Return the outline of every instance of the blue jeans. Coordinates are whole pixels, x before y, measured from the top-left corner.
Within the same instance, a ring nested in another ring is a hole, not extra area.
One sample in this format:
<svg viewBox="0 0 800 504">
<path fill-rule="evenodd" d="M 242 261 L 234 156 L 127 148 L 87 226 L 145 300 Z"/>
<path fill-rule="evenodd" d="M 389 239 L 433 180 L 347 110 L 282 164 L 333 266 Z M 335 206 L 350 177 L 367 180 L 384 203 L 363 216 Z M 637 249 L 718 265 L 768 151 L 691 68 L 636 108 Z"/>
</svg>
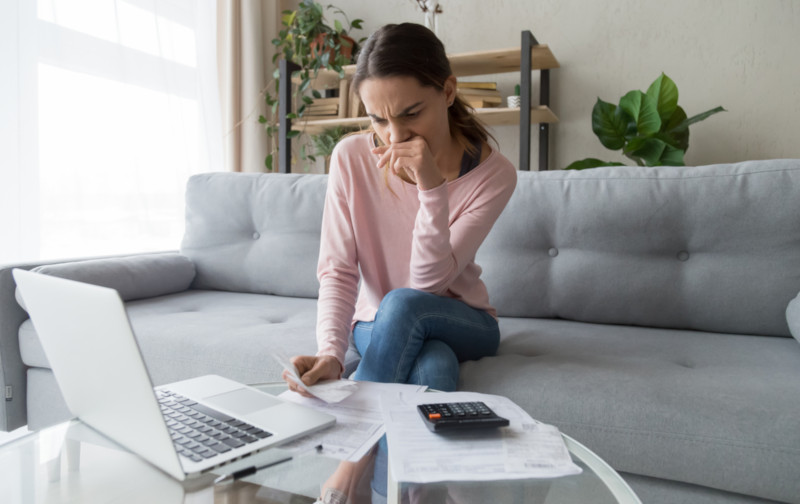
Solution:
<svg viewBox="0 0 800 504">
<path fill-rule="evenodd" d="M 459 363 L 468 360 L 475 360 L 496 354 L 499 343 L 499 329 L 496 319 L 486 312 L 471 307 L 460 301 L 409 288 L 401 288 L 389 292 L 382 301 L 373 322 L 357 322 L 353 332 L 354 342 L 362 358 L 352 379 L 388 383 L 407 383 L 424 385 L 443 391 L 454 391 L 458 383 Z M 387 449 L 385 437 L 379 442 L 372 485 L 374 492 L 385 497 L 387 478 Z"/>
</svg>

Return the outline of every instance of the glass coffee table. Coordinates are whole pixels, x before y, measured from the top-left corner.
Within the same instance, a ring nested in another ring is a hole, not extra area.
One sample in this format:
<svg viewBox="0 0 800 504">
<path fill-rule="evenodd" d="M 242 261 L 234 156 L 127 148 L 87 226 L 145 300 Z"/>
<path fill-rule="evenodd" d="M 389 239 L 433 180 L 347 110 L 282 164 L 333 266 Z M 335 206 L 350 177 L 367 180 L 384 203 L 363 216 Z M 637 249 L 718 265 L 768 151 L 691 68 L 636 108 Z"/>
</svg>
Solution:
<svg viewBox="0 0 800 504">
<path fill-rule="evenodd" d="M 25 435 L 0 447 L 0 494 L 4 503 L 59 503 L 63 502 L 130 503 L 179 503 L 192 504 L 246 502 L 260 504 L 312 504 L 319 494 L 320 486 L 338 467 L 340 461 L 312 452 L 297 454 L 290 460 L 235 482 L 213 485 L 214 474 L 192 482 L 181 484 L 77 420 Z M 640 504 L 640 500 L 620 476 L 600 458 L 575 440 L 563 436 L 573 459 L 583 470 L 582 474 L 547 480 L 524 480 L 471 483 L 467 482 L 412 485 L 389 481 L 389 503 L 417 502 L 500 503 L 509 502 L 550 504 L 605 503 Z M 224 472 L 285 458 L 288 453 L 278 447 L 226 466 Z M 257 385 L 261 390 L 277 395 L 287 389 L 283 383 Z"/>
</svg>

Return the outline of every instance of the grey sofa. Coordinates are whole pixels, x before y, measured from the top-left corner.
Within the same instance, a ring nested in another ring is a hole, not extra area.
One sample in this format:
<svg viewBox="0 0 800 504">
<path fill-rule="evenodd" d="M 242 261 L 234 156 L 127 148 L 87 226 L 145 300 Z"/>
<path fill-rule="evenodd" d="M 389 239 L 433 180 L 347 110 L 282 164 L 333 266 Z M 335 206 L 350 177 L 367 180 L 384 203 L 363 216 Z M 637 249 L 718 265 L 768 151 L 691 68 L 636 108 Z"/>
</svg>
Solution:
<svg viewBox="0 0 800 504">
<path fill-rule="evenodd" d="M 574 172 L 520 173 L 516 193 L 477 255 L 492 301 L 499 311 L 502 337 L 498 356 L 462 364 L 460 389 L 507 395 L 540 420 L 553 423 L 603 457 L 627 479 L 645 503 L 800 503 L 800 342 L 800 287 L 800 160 L 775 160 L 689 168 L 613 168 Z M 120 290 L 155 384 L 213 372 L 249 383 L 279 380 L 280 371 L 269 355 L 274 347 L 289 355 L 315 352 L 316 260 L 326 180 L 324 175 L 268 175 L 216 173 L 195 176 L 188 182 L 185 237 L 179 251 L 47 264 L 10 265 L 0 268 L 0 375 L 7 399 L 0 403 L 0 426 L 8 430 L 27 423 L 34 430 L 68 417 L 32 325 L 16 300 L 10 268 L 14 266 L 111 286 Z M 357 354 L 348 353 L 348 369 L 357 365 Z"/>
</svg>

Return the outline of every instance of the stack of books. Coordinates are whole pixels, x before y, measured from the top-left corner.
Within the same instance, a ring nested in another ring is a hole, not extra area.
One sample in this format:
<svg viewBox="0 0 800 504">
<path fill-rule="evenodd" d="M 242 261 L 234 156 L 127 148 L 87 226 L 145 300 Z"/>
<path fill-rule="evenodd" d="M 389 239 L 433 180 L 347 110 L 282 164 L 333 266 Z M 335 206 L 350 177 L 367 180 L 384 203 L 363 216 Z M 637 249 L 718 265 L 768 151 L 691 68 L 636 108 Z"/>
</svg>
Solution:
<svg viewBox="0 0 800 504">
<path fill-rule="evenodd" d="M 502 102 L 502 98 L 497 88 L 497 82 L 465 82 L 459 81 L 457 84 L 459 96 L 473 108 L 479 108 L 498 107 Z"/>
<path fill-rule="evenodd" d="M 328 97 L 326 98 L 321 98 L 315 99 L 313 103 L 309 105 L 307 105 L 303 113 L 304 117 L 337 117 L 339 113 L 339 97 Z"/>
</svg>

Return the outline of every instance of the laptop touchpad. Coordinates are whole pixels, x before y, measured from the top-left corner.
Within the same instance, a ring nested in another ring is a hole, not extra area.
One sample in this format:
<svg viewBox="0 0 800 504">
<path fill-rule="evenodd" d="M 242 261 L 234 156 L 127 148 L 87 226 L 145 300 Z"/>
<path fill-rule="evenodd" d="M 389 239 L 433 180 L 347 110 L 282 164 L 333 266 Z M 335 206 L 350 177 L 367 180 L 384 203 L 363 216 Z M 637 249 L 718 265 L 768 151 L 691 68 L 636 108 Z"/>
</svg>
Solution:
<svg viewBox="0 0 800 504">
<path fill-rule="evenodd" d="M 210 405 L 215 406 L 233 413 L 244 414 L 248 414 L 256 411 L 274 406 L 282 403 L 282 401 L 266 394 L 246 388 L 243 388 L 209 397 L 204 400 Z"/>
</svg>

